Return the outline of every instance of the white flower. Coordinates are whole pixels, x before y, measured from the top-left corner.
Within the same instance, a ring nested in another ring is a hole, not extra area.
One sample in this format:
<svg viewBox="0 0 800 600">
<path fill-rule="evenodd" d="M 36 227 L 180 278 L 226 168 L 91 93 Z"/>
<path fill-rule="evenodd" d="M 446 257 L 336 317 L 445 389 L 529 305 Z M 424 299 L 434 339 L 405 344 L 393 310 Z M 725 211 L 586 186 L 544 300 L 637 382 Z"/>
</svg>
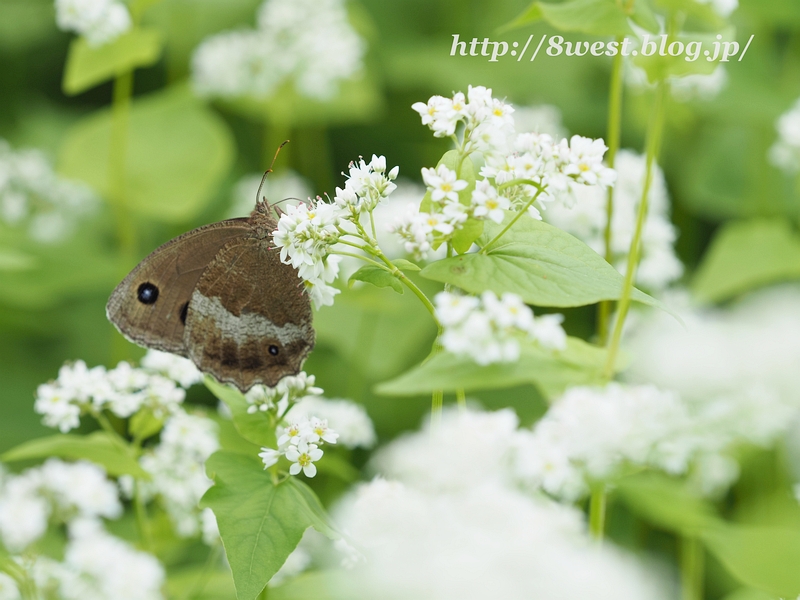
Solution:
<svg viewBox="0 0 800 600">
<path fill-rule="evenodd" d="M 105 472 L 102 468 L 92 463 L 81 461 L 72 464 L 63 462 L 57 459 L 48 459 L 40 468 L 42 477 L 48 490 L 55 496 L 59 510 L 90 518 L 103 517 L 113 519 L 118 518 L 122 513 L 122 507 L 119 500 L 116 486 L 107 480 Z"/>
<path fill-rule="evenodd" d="M 262 447 L 261 450 L 262 450 L 258 455 L 262 460 L 265 469 L 270 467 L 277 463 L 281 455 L 279 451 L 270 448 Z"/>
<path fill-rule="evenodd" d="M 0 572 L 0 600 L 21 600 L 22 597 L 18 588 L 14 580 L 7 574 Z"/>
<path fill-rule="evenodd" d="M 310 206 L 303 204 L 288 207 L 279 220 L 277 229 L 273 234 L 273 240 L 276 246 L 281 249 L 280 256 L 282 261 L 298 269 L 301 277 L 307 280 L 319 279 L 325 268 L 324 259 L 330 251 L 330 247 L 336 243 L 340 235 L 337 226 L 340 218 L 336 205 L 318 201 Z"/>
<path fill-rule="evenodd" d="M 163 374 L 180 385 L 184 388 L 188 388 L 195 384 L 200 383 L 203 377 L 201 372 L 197 369 L 192 361 L 174 354 L 151 349 L 149 349 L 141 361 L 141 366 L 147 369 Z"/>
<path fill-rule="evenodd" d="M 361 447 L 368 448 L 372 447 L 376 441 L 376 435 L 373 424 L 363 406 L 348 400 L 338 399 L 329 399 L 311 396 L 307 396 L 294 405 L 287 414 L 287 418 L 292 420 L 313 415 L 328 422 L 335 430 L 338 437 L 337 443 L 349 448 Z M 329 441 L 323 437 L 323 441 Z"/>
<path fill-rule="evenodd" d="M 696 0 L 702 4 L 710 4 L 715 11 L 723 17 L 728 18 L 738 7 L 738 0 Z"/>
<path fill-rule="evenodd" d="M 456 202 L 458 201 L 458 192 L 467 187 L 467 182 L 457 178 L 457 174 L 444 165 L 440 165 L 437 169 L 422 168 L 422 177 L 424 182 L 430 191 L 434 202 L 440 202 L 446 199 Z"/>
<path fill-rule="evenodd" d="M 602 600 L 659 600 L 668 596 L 659 578 L 609 545 L 592 544 L 583 530 L 581 512 L 541 499 L 532 499 L 511 488 L 495 485 L 482 485 L 476 477 L 470 487 L 457 493 L 435 494 L 393 481 L 378 479 L 360 486 L 341 503 L 335 514 L 365 557 L 342 580 L 335 594 L 356 600 L 379 597 L 394 600 L 413 598 L 436 598 L 442 600 L 497 598 L 594 598 Z"/>
<path fill-rule="evenodd" d="M 275 387 L 269 387 L 260 385 L 252 387 L 244 396 L 249 404 L 248 412 L 253 413 L 258 410 L 264 411 L 273 409 L 277 409 L 279 415 L 284 415 L 290 405 L 307 396 L 320 396 L 324 391 L 315 385 L 315 377 L 303 371 L 295 376 L 288 376 L 281 379 Z"/>
<path fill-rule="evenodd" d="M 477 182 L 475 188 L 472 193 L 472 202 L 474 206 L 474 217 L 486 217 L 499 224 L 503 221 L 505 215 L 505 211 L 510 209 L 510 201 L 499 193 L 489 180 L 485 179 Z"/>
<path fill-rule="evenodd" d="M 81 220 L 96 210 L 100 203 L 94 194 L 86 185 L 57 177 L 46 155 L 38 150 L 20 150 L 15 152 L 6 141 L 0 138 L 0 219 L 12 227 L 27 227 L 29 236 L 35 241 L 48 244 L 59 243 L 71 235 Z"/>
<path fill-rule="evenodd" d="M 289 473 L 296 476 L 302 470 L 307 477 L 312 478 L 317 474 L 317 468 L 313 463 L 322 457 L 323 451 L 319 449 L 317 445 L 312 443 L 306 444 L 302 443 L 298 446 L 290 445 L 286 452 L 286 458 L 293 463 L 290 467 Z"/>
<path fill-rule="evenodd" d="M 429 222 L 430 215 L 419 211 L 417 203 L 409 203 L 406 208 L 406 213 L 392 225 L 391 229 L 402 241 L 404 250 L 418 259 L 425 259 L 432 250 L 434 241 L 433 228 Z"/>
<path fill-rule="evenodd" d="M 112 41 L 130 29 L 132 24 L 130 15 L 125 5 L 113 0 L 55 0 L 57 26 L 61 29 L 75 32 L 86 37 L 91 46 L 100 46 Z"/>
<path fill-rule="evenodd" d="M 800 98 L 791 109 L 779 117 L 776 123 L 776 128 L 778 132 L 778 139 L 770 150 L 769 158 L 773 164 L 789 174 L 793 174 L 800 170 Z"/>
<path fill-rule="evenodd" d="M 648 210 L 642 235 L 641 254 L 642 258 L 637 273 L 637 283 L 649 290 L 662 290 L 682 275 L 683 267 L 674 250 L 677 233 L 669 218 L 670 201 L 663 171 L 655 165 L 648 200 Z M 614 266 L 621 272 L 625 272 L 627 265 L 627 256 L 635 230 L 638 208 L 641 198 L 646 166 L 644 157 L 628 150 L 622 150 L 617 154 L 615 167 L 618 175 L 613 194 L 614 207 L 612 219 L 612 253 Z M 607 221 L 607 191 L 601 187 L 575 186 L 571 192 L 575 198 L 574 205 L 569 209 L 561 203 L 551 203 L 543 216 L 547 222 L 560 228 L 580 239 L 601 255 L 605 254 L 605 229 Z"/>
<path fill-rule="evenodd" d="M 554 403 L 543 418 L 535 424 L 531 435 L 519 437 L 516 458 L 516 471 L 521 480 L 540 486 L 551 495 L 573 501 L 588 490 L 588 480 L 608 481 L 624 463 L 660 468 L 672 473 L 686 473 L 690 459 L 697 448 L 687 407 L 676 394 L 659 390 L 652 386 L 626 387 L 612 382 L 604 388 L 573 387 Z"/>
<path fill-rule="evenodd" d="M 354 214 L 372 211 L 382 201 L 388 197 L 398 187 L 393 182 L 399 172 L 398 166 L 394 168 L 386 175 L 386 160 L 384 156 L 377 156 L 373 154 L 370 163 L 366 163 L 363 159 L 359 159 L 358 163 L 350 162 L 348 178 L 343 189 L 337 187 L 333 202 L 342 208 L 351 210 Z"/>
<path fill-rule="evenodd" d="M 569 141 L 569 151 L 564 158 L 566 163 L 563 169 L 564 173 L 573 177 L 579 183 L 590 185 L 595 185 L 599 184 L 606 187 L 612 186 L 616 178 L 614 170 L 609 169 L 602 164 L 603 155 L 607 149 L 602 139 L 592 139 L 574 135 Z"/>
<path fill-rule="evenodd" d="M 566 335 L 560 325 L 559 314 L 535 318 L 532 311 L 517 295 L 506 293 L 499 297 L 491 291 L 485 291 L 480 299 L 460 296 L 446 292 L 439 293 L 435 298 L 437 319 L 444 328 L 440 341 L 445 350 L 454 354 L 468 356 L 479 365 L 486 365 L 497 362 L 512 362 L 518 360 L 521 352 L 520 342 L 536 342 L 544 348 L 563 349 L 566 343 Z"/>
<path fill-rule="evenodd" d="M 257 98 L 269 97 L 284 82 L 291 82 L 301 95 L 323 100 L 330 99 L 337 93 L 340 82 L 356 75 L 362 69 L 365 44 L 349 23 L 343 0 L 267 0 L 257 12 L 258 29 L 221 33 L 208 38 L 198 47 L 192 59 L 192 79 L 196 91 L 202 95 L 225 97 L 251 96 Z"/>
</svg>

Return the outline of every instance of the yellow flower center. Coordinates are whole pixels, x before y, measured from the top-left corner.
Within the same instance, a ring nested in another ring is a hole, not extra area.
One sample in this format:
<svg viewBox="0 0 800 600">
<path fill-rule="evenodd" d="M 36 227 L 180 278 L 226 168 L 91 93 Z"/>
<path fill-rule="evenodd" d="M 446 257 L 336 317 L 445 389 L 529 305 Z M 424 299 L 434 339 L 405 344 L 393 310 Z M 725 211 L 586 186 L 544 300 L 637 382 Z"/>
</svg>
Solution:
<svg viewBox="0 0 800 600">
<path fill-rule="evenodd" d="M 298 459 L 298 464 L 303 467 L 308 466 L 312 461 L 309 455 L 305 453 L 300 455 Z"/>
<path fill-rule="evenodd" d="M 498 207 L 498 203 L 496 200 L 492 199 L 488 199 L 485 204 L 487 208 L 492 209 L 494 209 Z"/>
</svg>

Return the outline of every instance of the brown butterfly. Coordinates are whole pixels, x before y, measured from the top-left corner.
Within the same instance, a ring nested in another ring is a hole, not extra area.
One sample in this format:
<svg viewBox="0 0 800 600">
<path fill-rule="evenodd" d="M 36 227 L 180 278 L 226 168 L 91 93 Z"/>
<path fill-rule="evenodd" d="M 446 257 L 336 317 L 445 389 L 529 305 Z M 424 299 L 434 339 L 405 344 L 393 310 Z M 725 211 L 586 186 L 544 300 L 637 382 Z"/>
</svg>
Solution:
<svg viewBox="0 0 800 600">
<path fill-rule="evenodd" d="M 274 387 L 283 376 L 298 374 L 315 341 L 309 297 L 295 268 L 281 262 L 278 249 L 272 245 L 272 232 L 278 227 L 267 200 L 261 200 L 248 218 L 237 218 L 207 225 L 188 232 L 162 245 L 145 258 L 113 291 L 106 308 L 107 317 L 127 339 L 139 345 L 188 357 L 203 372 L 212 374 L 219 381 L 233 384 L 243 393 L 258 383 Z"/>
</svg>

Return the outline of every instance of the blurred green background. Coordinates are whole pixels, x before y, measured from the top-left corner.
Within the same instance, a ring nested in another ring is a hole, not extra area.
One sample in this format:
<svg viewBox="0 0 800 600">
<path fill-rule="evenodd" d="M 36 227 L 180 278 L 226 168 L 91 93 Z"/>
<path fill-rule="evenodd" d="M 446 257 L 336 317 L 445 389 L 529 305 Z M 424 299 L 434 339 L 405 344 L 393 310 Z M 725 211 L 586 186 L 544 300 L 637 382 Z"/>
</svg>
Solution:
<svg viewBox="0 0 800 600">
<path fill-rule="evenodd" d="M 384 154 L 389 166 L 400 165 L 401 176 L 418 181 L 420 167 L 435 165 L 449 143 L 433 138 L 409 106 L 434 94 L 446 94 L 483 84 L 516 105 L 553 104 L 561 110 L 565 127 L 572 133 L 604 138 L 611 58 L 543 56 L 534 63 L 448 55 L 453 35 L 524 42 L 530 34 L 554 33 L 545 23 L 501 34 L 496 31 L 528 6 L 525 0 L 482 1 L 368 0 L 350 4 L 351 19 L 368 42 L 365 77 L 347 96 L 328 105 L 301 106 L 280 125 L 242 105 L 207 102 L 193 97 L 186 87 L 192 50 L 207 36 L 227 29 L 252 25 L 259 0 L 162 0 L 145 12 L 142 24 L 160 31 L 166 45 L 156 64 L 135 71 L 129 171 L 137 176 L 128 189 L 130 231 L 136 234 L 125 244 L 116 212 L 106 203 L 63 243 L 46 245 L 31 240 L 23 229 L 0 222 L 0 253 L 25 259 L 0 261 L 0 451 L 46 432 L 32 408 L 36 386 L 53 378 L 65 360 L 84 359 L 90 366 L 140 358 L 144 351 L 122 340 L 105 318 L 104 305 L 112 289 L 133 266 L 159 244 L 189 229 L 228 217 L 236 183 L 241 176 L 266 169 L 276 146 L 285 136 L 293 140 L 278 160 L 277 171 L 291 168 L 311 182 L 314 194 L 332 193 L 348 163 L 360 155 Z M 766 154 L 776 138 L 775 121 L 800 95 L 800 3 L 795 0 L 743 0 L 732 18 L 740 41 L 756 34 L 745 60 L 727 64 L 728 84 L 715 100 L 670 104 L 662 162 L 673 201 L 673 219 L 681 232 L 678 247 L 690 281 L 718 227 L 727 221 L 760 216 L 798 222 L 800 197 L 796 183 L 768 163 Z M 72 35 L 56 29 L 52 0 L 0 0 L 0 134 L 14 149 L 37 148 L 47 153 L 58 172 L 88 182 L 108 201 L 103 179 L 109 151 L 102 123 L 113 94 L 110 80 L 73 96 L 62 92 L 63 75 Z M 383 440 L 418 424 L 431 399 L 381 398 L 370 392 L 374 384 L 400 373 L 423 358 L 435 333 L 427 313 L 410 294 L 399 296 L 385 289 L 363 288 L 346 291 L 316 315 L 318 345 L 306 366 L 329 397 L 349 397 L 366 405 Z M 641 151 L 651 95 L 625 88 L 622 146 Z M 544 403 L 530 386 L 481 396 L 487 406 L 513 405 L 528 423 L 544 410 Z M 593 309 L 570 311 L 566 325 L 572 333 L 589 337 L 593 328 Z M 196 402 L 213 402 L 204 388 L 189 395 Z"/>
</svg>

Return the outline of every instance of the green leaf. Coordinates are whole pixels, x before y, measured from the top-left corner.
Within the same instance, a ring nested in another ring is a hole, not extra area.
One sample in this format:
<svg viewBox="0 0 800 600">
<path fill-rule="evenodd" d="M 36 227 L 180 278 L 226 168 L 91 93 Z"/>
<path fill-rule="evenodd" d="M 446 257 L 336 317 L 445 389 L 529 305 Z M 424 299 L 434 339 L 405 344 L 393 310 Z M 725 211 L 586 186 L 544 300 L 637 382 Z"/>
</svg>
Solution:
<svg viewBox="0 0 800 600">
<path fill-rule="evenodd" d="M 468 218 L 461 228 L 455 232 L 451 241 L 452 248 L 459 254 L 463 254 L 469 250 L 477 239 L 483 234 L 484 228 L 484 221 L 472 218 Z"/>
<path fill-rule="evenodd" d="M 741 588 L 725 596 L 722 600 L 782 600 L 777 596 L 757 589 L 747 588 Z"/>
<path fill-rule="evenodd" d="M 543 20 L 561 31 L 614 36 L 632 34 L 633 31 L 628 23 L 628 16 L 620 4 L 614 0 L 574 0 L 558 4 L 535 1 L 526 10 L 511 22 L 502 28 L 502 31 L 518 28 Z"/>
<path fill-rule="evenodd" d="M 204 385 L 221 401 L 227 405 L 231 412 L 235 428 L 243 438 L 261 447 L 276 447 L 275 426 L 272 422 L 270 416 L 267 412 L 257 411 L 251 414 L 246 411 L 250 405 L 245 398 L 243 394 L 233 387 L 219 383 L 207 374 L 204 378 Z"/>
<path fill-rule="evenodd" d="M 359 590 L 353 588 L 359 585 L 356 579 L 346 571 L 341 569 L 328 569 L 330 570 L 309 571 L 292 578 L 278 586 L 269 588 L 269 600 L 303 600 L 307 599 L 322 600 L 350 600 L 358 596 Z"/>
<path fill-rule="evenodd" d="M 421 273 L 426 278 L 454 285 L 472 293 L 491 290 L 497 293 L 512 292 L 521 296 L 525 302 L 539 306 L 570 307 L 593 304 L 603 300 L 617 300 L 621 294 L 623 277 L 597 253 L 581 241 L 556 227 L 523 215 L 511 229 L 485 254 L 468 254 L 435 262 L 424 268 Z M 482 246 L 500 232 L 502 227 L 492 222 L 486 222 L 485 231 L 477 243 Z M 631 299 L 645 304 L 661 306 L 656 300 L 635 288 Z"/>
<path fill-rule="evenodd" d="M 130 113 L 124 184 L 127 204 L 132 211 L 150 218 L 167 222 L 182 223 L 198 214 L 212 197 L 231 165 L 234 153 L 233 138 L 226 124 L 183 87 L 177 87 L 134 101 Z M 59 170 L 63 175 L 87 182 L 107 197 L 111 197 L 112 187 L 109 178 L 109 150 L 112 122 L 110 110 L 99 111 L 79 121 L 68 133 L 59 153 Z"/>
<path fill-rule="evenodd" d="M 153 436 L 162 429 L 164 422 L 164 418 L 156 417 L 150 409 L 142 409 L 132 416 L 129 422 L 129 433 L 136 439 L 141 441 Z"/>
<path fill-rule="evenodd" d="M 655 5 L 668 11 L 682 12 L 703 24 L 705 28 L 717 31 L 723 28 L 727 25 L 727 21 L 717 13 L 711 4 L 694 0 L 655 0 Z"/>
<path fill-rule="evenodd" d="M 685 534 L 693 534 L 717 526 L 722 522 L 708 502 L 690 493 L 684 483 L 659 473 L 646 472 L 640 474 L 621 478 L 616 484 L 617 493 L 622 497 L 632 510 L 642 516 L 647 521 L 665 529 Z"/>
<path fill-rule="evenodd" d="M 792 228 L 788 221 L 781 219 L 758 219 L 729 223 L 717 233 L 694 278 L 692 288 L 697 299 L 709 302 L 722 302 L 759 287 L 782 281 L 800 279 L 800 236 Z"/>
<path fill-rule="evenodd" d="M 142 479 L 150 479 L 149 474 L 143 470 L 125 445 L 105 432 L 99 431 L 85 436 L 70 434 L 63 434 L 34 439 L 19 445 L 0 455 L 0 460 L 7 462 L 47 458 L 53 456 L 74 460 L 85 459 L 103 466 L 110 476 L 129 475 Z"/>
<path fill-rule="evenodd" d="M 679 77 L 697 74 L 708 75 L 714 72 L 719 66 L 719 61 L 710 61 L 703 58 L 693 61 L 687 61 L 685 55 L 673 56 L 668 54 L 668 43 L 664 48 L 666 55 L 662 55 L 662 37 L 659 35 L 650 37 L 648 46 L 653 53 L 649 56 L 645 56 L 644 49 L 633 59 L 634 63 L 646 72 L 649 82 L 653 83 L 669 77 Z M 692 33 L 684 33 L 669 39 L 670 44 L 675 41 L 681 42 L 685 47 L 692 43 L 700 44 L 699 48 L 711 48 L 713 43 L 717 42 L 716 35 Z M 733 41 L 735 37 L 735 31 L 730 29 L 722 33 L 724 40 Z"/>
<path fill-rule="evenodd" d="M 390 287 L 398 293 L 402 294 L 404 290 L 400 281 L 391 273 L 379 267 L 371 265 L 365 265 L 352 274 L 349 279 L 350 286 L 355 281 L 362 281 L 373 285 L 380 288 L 386 287 Z"/>
<path fill-rule="evenodd" d="M 216 516 L 227 558 L 231 568 L 239 600 L 254 600 L 297 545 L 308 527 L 312 527 L 327 535 L 336 536 L 318 499 L 306 485 L 292 477 L 277 485 L 273 483 L 271 474 L 264 470 L 256 457 L 251 458 L 235 453 L 220 451 L 211 456 L 206 463 L 208 473 L 215 481 L 215 485 L 207 491 L 201 501 L 202 506 L 211 508 Z"/>
<path fill-rule="evenodd" d="M 418 265 L 405 259 L 400 258 L 398 259 L 393 259 L 392 262 L 394 266 L 403 271 L 420 271 L 421 269 Z"/>
<path fill-rule="evenodd" d="M 37 260 L 34 257 L 19 251 L 14 248 L 0 248 L 0 271 L 16 272 L 21 271 L 25 271 L 35 268 Z"/>
<path fill-rule="evenodd" d="M 707 547 L 734 577 L 744 584 L 785 598 L 796 598 L 800 592 L 800 530 L 773 527 L 735 526 L 729 525 L 704 531 L 701 536 Z"/>
<path fill-rule="evenodd" d="M 116 76 L 138 67 L 153 65 L 159 59 L 162 48 L 162 40 L 158 31 L 154 29 L 135 28 L 107 44 L 97 47 L 90 46 L 84 37 L 74 38 L 70 45 L 62 85 L 64 93 L 68 95 L 75 95 Z"/>
<path fill-rule="evenodd" d="M 407 396 L 430 393 L 437 390 L 451 393 L 463 388 L 466 392 L 490 389 L 503 389 L 527 383 L 535 385 L 546 395 L 551 398 L 560 394 L 567 386 L 600 384 L 604 381 L 601 374 L 607 352 L 578 339 L 569 337 L 566 350 L 559 352 L 544 349 L 533 343 L 522 346 L 520 360 L 509 363 L 496 363 L 484 366 L 478 365 L 469 357 L 440 352 L 430 357 L 427 361 L 394 379 L 380 384 L 376 388 L 377 393 L 394 396 Z"/>
<path fill-rule="evenodd" d="M 631 20 L 639 26 L 652 33 L 660 33 L 660 25 L 655 15 L 649 5 L 646 1 L 634 2 L 633 12 L 630 16 Z"/>
</svg>

